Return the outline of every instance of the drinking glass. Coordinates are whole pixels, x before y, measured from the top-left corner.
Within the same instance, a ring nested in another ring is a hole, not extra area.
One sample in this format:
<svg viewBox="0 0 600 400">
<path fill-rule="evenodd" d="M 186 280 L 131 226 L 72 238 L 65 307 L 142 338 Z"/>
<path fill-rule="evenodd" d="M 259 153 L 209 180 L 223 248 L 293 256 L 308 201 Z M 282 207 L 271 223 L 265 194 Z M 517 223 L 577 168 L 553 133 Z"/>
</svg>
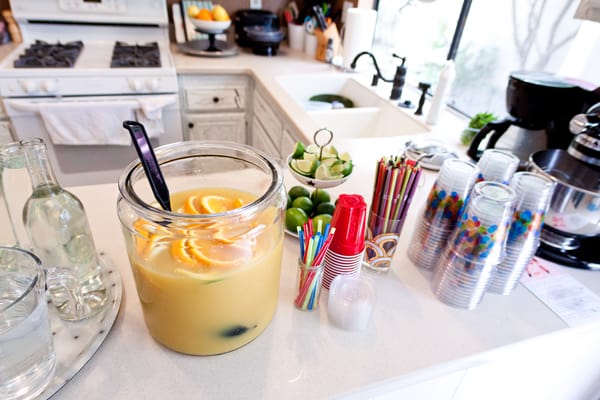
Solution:
<svg viewBox="0 0 600 400">
<path fill-rule="evenodd" d="M 475 184 L 470 198 L 462 215 L 459 223 L 452 233 L 436 267 L 432 282 L 432 289 L 437 298 L 447 304 L 458 308 L 473 309 L 480 303 L 498 264 L 502 261 L 506 239 L 506 233 L 511 220 L 515 195 L 515 191 L 508 186 L 500 183 L 486 181 Z"/>
<path fill-rule="evenodd" d="M 443 163 L 438 176 L 431 189 L 423 209 L 418 223 L 414 229 L 413 236 L 407 254 L 410 260 L 418 267 L 430 270 L 434 268 L 451 233 L 457 223 L 480 170 L 476 165 L 468 161 L 456 159 L 448 159 Z"/>
<path fill-rule="evenodd" d="M 252 147 L 226 142 L 189 141 L 169 144 L 158 148 L 155 152 L 170 193 L 172 211 L 162 209 L 155 200 L 141 164 L 137 160 L 128 165 L 119 179 L 118 213 L 135 282 L 146 325 L 151 335 L 164 346 L 182 353 L 200 355 L 218 354 L 236 349 L 256 338 L 270 323 L 277 305 L 284 234 L 284 211 L 287 199 L 280 169 L 274 161 Z"/>
<path fill-rule="evenodd" d="M 0 247 L 0 398 L 7 400 L 21 400 L 34 398 L 44 390 L 51 380 L 54 374 L 56 362 L 45 293 L 45 276 L 39 259 L 27 251 L 12 247 Z"/>
<path fill-rule="evenodd" d="M 488 291 L 493 293 L 507 295 L 511 293 L 518 283 L 522 274 L 535 255 L 540 243 L 540 237 L 544 219 L 548 208 L 555 184 L 549 177 L 540 174 L 529 172 L 517 172 L 511 180 L 510 185 L 515 191 L 517 196 L 511 224 L 508 234 L 506 245 L 506 255 L 503 260 L 498 266 L 489 286 Z"/>
</svg>

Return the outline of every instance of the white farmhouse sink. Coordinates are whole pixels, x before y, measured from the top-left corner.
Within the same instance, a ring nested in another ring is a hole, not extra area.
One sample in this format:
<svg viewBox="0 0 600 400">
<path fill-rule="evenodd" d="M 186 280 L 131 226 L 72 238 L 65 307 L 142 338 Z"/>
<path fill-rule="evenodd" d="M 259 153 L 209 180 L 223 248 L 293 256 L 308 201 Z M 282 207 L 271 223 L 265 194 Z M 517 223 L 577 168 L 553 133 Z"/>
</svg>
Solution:
<svg viewBox="0 0 600 400">
<path fill-rule="evenodd" d="M 390 101 L 380 96 L 366 84 L 357 79 L 361 75 L 340 73 L 329 74 L 303 74 L 282 76 L 277 78 L 278 82 L 291 97 L 302 106 L 306 113 L 319 127 L 330 129 L 337 138 L 354 138 L 383 137 L 409 135 L 429 132 L 429 127 Z M 354 102 L 354 108 L 334 109 L 317 109 L 309 104 L 310 97 L 320 94 L 331 94 L 345 96 Z"/>
</svg>

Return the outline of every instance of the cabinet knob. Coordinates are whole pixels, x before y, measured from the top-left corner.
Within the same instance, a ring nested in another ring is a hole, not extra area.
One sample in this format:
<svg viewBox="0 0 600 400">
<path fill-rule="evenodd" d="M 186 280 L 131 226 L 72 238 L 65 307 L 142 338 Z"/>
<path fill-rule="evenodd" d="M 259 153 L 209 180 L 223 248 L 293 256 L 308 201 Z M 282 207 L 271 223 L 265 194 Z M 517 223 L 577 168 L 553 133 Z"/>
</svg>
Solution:
<svg viewBox="0 0 600 400">
<path fill-rule="evenodd" d="M 214 102 L 215 104 L 219 102 L 219 97 L 214 96 L 212 100 L 213 100 L 213 104 Z"/>
<path fill-rule="evenodd" d="M 188 128 L 193 128 L 194 127 L 194 123 L 190 122 L 188 124 Z"/>
</svg>

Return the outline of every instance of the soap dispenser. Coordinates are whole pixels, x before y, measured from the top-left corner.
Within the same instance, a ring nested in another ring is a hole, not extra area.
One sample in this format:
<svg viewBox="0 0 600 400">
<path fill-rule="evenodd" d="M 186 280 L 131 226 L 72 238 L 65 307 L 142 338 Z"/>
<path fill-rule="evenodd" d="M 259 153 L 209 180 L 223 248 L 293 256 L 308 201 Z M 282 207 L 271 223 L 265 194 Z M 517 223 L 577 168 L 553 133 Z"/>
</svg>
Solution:
<svg viewBox="0 0 600 400">
<path fill-rule="evenodd" d="M 405 82 L 407 72 L 407 68 L 405 67 L 406 57 L 401 57 L 395 54 L 392 56 L 402 60 L 401 65 L 397 66 L 393 82 L 392 90 L 390 94 L 390 100 L 398 100 L 400 99 Z"/>
</svg>

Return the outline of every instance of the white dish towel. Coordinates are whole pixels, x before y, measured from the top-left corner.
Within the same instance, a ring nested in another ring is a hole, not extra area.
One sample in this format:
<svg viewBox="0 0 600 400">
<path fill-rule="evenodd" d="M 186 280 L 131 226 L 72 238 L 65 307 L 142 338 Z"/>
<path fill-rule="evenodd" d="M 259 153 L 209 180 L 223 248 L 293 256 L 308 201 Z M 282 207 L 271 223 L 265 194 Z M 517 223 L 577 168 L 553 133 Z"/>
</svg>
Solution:
<svg viewBox="0 0 600 400">
<path fill-rule="evenodd" d="M 163 108 L 176 102 L 176 95 L 159 95 L 123 100 L 45 102 L 37 103 L 37 108 L 43 121 L 52 143 L 59 145 L 114 145 L 131 146 L 131 140 L 129 135 L 122 125 L 124 120 L 136 120 L 144 125 L 149 138 L 159 137 L 164 131 L 164 125 L 162 117 Z"/>
</svg>

